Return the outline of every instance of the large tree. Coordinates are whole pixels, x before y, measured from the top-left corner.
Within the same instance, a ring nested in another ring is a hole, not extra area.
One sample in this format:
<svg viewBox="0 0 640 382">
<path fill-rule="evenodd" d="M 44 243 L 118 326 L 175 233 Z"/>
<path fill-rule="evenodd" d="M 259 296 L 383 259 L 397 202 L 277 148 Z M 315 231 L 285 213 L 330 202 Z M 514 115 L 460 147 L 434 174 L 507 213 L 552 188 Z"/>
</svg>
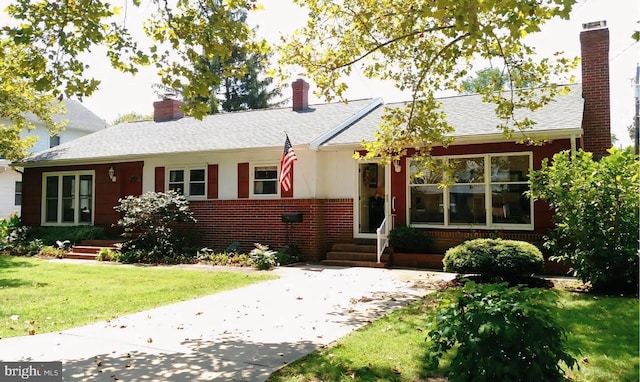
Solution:
<svg viewBox="0 0 640 382">
<path fill-rule="evenodd" d="M 459 89 L 459 84 L 468 74 L 476 60 L 488 62 L 493 66 L 500 66 L 511 79 L 511 88 L 501 92 L 492 92 L 490 87 L 480 90 L 485 100 L 497 104 L 496 113 L 503 122 L 498 127 L 508 136 L 531 128 L 535 122 L 528 119 L 517 120 L 514 113 L 518 108 L 538 109 L 567 88 L 554 86 L 551 82 L 566 83 L 569 71 L 577 66 L 577 59 L 568 59 L 559 54 L 551 58 L 535 59 L 535 50 L 525 39 L 527 35 L 538 32 L 545 22 L 555 17 L 568 18 L 574 0 L 369 0 L 293 0 L 310 11 L 307 25 L 292 34 L 280 48 L 281 64 L 302 67 L 306 75 L 320 88 L 319 93 L 328 99 L 344 96 L 347 86 L 345 79 L 357 66 L 366 77 L 393 81 L 398 89 L 411 91 L 414 100 L 403 109 L 387 110 L 374 142 L 365 143 L 369 157 L 398 158 L 409 147 L 420 147 L 425 157 L 433 145 L 450 143 L 448 136 L 453 130 L 438 107 L 436 96 L 440 91 Z M 525 83 L 536 83 L 544 88 L 522 88 Z M 524 141 L 528 137 L 523 133 L 519 138 Z M 283 76 L 289 74 L 281 70 Z"/>
<path fill-rule="evenodd" d="M 58 127 L 51 118 L 52 112 L 60 112 L 50 108 L 56 98 L 68 96 L 81 98 L 92 94 L 99 87 L 100 79 L 88 75 L 88 67 L 83 58 L 86 54 L 103 51 L 113 67 L 125 72 L 135 73 L 140 65 L 155 64 L 163 85 L 182 89 L 186 97 L 205 96 L 211 85 L 218 86 L 221 81 L 220 74 L 209 71 L 201 62 L 202 57 L 209 59 L 218 58 L 224 60 L 230 57 L 235 46 L 242 45 L 249 51 L 267 53 L 268 49 L 266 42 L 257 38 L 247 24 L 228 16 L 238 10 L 250 11 L 257 7 L 257 0 L 137 0 L 125 1 L 125 9 L 112 5 L 110 0 L 14 0 L 4 10 L 11 20 L 0 29 L 0 71 L 3 75 L 0 87 L 0 116 L 4 122 L 0 126 L 0 152 L 10 159 L 17 159 L 24 155 L 25 142 L 20 141 L 19 130 L 33 126 L 24 122 L 24 115 L 30 112 L 54 130 Z M 152 42 L 145 50 L 134 39 L 126 21 L 126 7 L 130 5 L 138 7 L 142 6 L 150 12 L 149 18 L 144 25 L 144 32 Z M 200 118 L 208 112 L 207 105 L 190 103 L 186 112 Z"/>
</svg>

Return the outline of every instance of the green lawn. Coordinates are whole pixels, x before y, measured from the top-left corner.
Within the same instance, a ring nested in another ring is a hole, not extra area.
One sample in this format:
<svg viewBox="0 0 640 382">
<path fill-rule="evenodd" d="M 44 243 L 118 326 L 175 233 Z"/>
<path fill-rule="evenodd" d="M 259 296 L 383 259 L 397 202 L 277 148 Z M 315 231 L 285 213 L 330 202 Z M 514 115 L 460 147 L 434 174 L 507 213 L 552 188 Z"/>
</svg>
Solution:
<svg viewBox="0 0 640 382">
<path fill-rule="evenodd" d="M 170 269 L 166 267 L 139 267 L 97 263 L 93 265 L 78 264 L 33 258 L 0 255 L 0 338 L 56 331 L 139 311 L 232 289 L 277 277 L 261 273 L 227 272 Z"/>
<path fill-rule="evenodd" d="M 269 382 L 288 381 L 444 381 L 446 361 L 439 370 L 425 371 L 424 357 L 426 353 L 426 323 L 430 321 L 438 297 L 436 293 L 395 312 L 342 339 L 329 348 L 318 351 L 284 368 L 270 377 Z M 566 375 L 573 381 L 605 382 L 622 381 L 637 382 L 639 378 L 639 306 L 637 298 L 604 297 L 562 290 L 559 294 L 557 313 L 559 321 L 568 332 L 568 348 L 580 350 L 572 352 L 579 362 L 581 369 L 568 371 Z"/>
</svg>

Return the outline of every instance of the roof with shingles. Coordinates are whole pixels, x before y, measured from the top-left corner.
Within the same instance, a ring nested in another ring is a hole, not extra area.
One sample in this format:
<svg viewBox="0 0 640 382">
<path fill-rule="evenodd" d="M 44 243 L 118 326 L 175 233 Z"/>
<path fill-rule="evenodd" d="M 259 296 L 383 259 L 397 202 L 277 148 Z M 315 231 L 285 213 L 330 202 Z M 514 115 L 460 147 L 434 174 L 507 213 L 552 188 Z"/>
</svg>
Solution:
<svg viewBox="0 0 640 382">
<path fill-rule="evenodd" d="M 64 104 L 67 112 L 63 115 L 58 115 L 54 116 L 54 120 L 67 120 L 68 122 L 65 128 L 68 129 L 73 129 L 82 131 L 95 132 L 105 129 L 108 125 L 106 121 L 98 116 L 78 101 L 69 99 L 64 99 Z"/>
<path fill-rule="evenodd" d="M 190 117 L 164 122 L 145 121 L 119 124 L 31 156 L 22 162 L 25 166 L 34 166 L 41 162 L 56 161 L 80 162 L 87 159 L 91 161 L 176 153 L 192 153 L 250 149 L 273 149 L 283 146 L 285 131 L 294 146 L 308 145 L 353 117 L 357 117 L 364 109 L 375 105 L 376 100 L 367 99 L 340 103 L 311 105 L 307 111 L 297 112 L 288 107 L 211 115 L 199 120 Z M 456 138 L 502 134 L 496 127 L 501 121 L 494 115 L 494 105 L 483 103 L 480 95 L 463 95 L 440 99 L 450 124 L 456 127 Z M 580 85 L 570 85 L 571 92 L 559 97 L 539 111 L 526 113 L 518 117 L 527 116 L 535 121 L 534 132 L 547 132 L 581 129 L 583 102 Z M 365 140 L 373 139 L 385 107 L 377 107 L 364 116 L 327 139 L 320 146 L 327 147 L 345 145 L 356 145 Z M 405 103 L 395 103 L 386 105 L 386 107 L 400 107 Z"/>
<path fill-rule="evenodd" d="M 297 112 L 289 108 L 279 108 L 217 114 L 199 120 L 189 117 L 164 122 L 144 121 L 120 124 L 38 153 L 24 160 L 23 164 L 47 161 L 78 161 L 86 159 L 95 160 L 101 159 L 162 154 L 269 148 L 282 147 L 286 131 L 293 145 L 305 145 L 359 112 L 374 101 L 370 99 L 339 103 L 312 105 L 305 111 Z"/>
<path fill-rule="evenodd" d="M 66 110 L 64 114 L 54 114 L 52 117 L 55 122 L 66 121 L 65 129 L 70 130 L 76 130 L 90 133 L 102 130 L 108 127 L 108 125 L 106 121 L 98 116 L 77 100 L 65 99 L 62 102 Z M 27 114 L 26 119 L 32 123 L 38 125 L 42 123 L 34 114 Z"/>
<path fill-rule="evenodd" d="M 492 135 L 499 135 L 503 133 L 496 128 L 502 121 L 495 116 L 495 105 L 482 102 L 482 96 L 475 94 L 438 98 L 442 103 L 442 108 L 446 115 L 448 123 L 456 128 L 453 135 L 457 138 Z M 535 112 L 527 112 L 521 111 L 517 114 L 518 118 L 528 117 L 537 123 L 532 130 L 537 133 L 571 129 L 580 129 L 583 115 L 583 102 L 580 84 L 569 85 L 570 93 L 559 96 L 547 106 Z M 380 123 L 385 108 L 397 108 L 402 107 L 407 103 L 391 103 L 376 109 L 323 144 L 323 146 L 346 145 L 374 139 L 374 133 Z"/>
</svg>

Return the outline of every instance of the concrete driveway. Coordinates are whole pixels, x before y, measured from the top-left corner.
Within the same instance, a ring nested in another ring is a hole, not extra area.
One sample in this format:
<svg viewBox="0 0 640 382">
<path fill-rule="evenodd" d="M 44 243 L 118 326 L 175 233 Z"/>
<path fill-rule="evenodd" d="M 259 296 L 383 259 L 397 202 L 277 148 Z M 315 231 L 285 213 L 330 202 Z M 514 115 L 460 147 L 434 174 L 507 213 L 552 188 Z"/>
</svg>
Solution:
<svg viewBox="0 0 640 382">
<path fill-rule="evenodd" d="M 455 275 L 439 272 L 359 268 L 326 267 L 309 265 L 279 268 L 273 272 L 279 275 L 279 279 L 199 298 L 55 333 L 0 339 L 0 361 L 62 361 L 64 381 L 263 381 L 278 368 L 338 339 L 358 328 L 433 291 L 438 281 L 452 279 Z"/>
</svg>

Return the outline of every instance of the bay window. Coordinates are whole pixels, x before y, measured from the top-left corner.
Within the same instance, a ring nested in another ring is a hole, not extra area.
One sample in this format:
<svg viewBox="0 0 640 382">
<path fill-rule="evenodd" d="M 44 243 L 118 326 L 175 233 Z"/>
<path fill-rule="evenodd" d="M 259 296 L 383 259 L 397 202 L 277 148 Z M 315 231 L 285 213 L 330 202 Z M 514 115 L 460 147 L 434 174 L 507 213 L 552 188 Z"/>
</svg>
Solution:
<svg viewBox="0 0 640 382">
<path fill-rule="evenodd" d="M 410 163 L 409 194 L 409 219 L 411 224 L 416 226 L 494 228 L 532 229 L 532 201 L 523 195 L 528 189 L 527 175 L 532 161 L 531 153 L 516 153 L 512 154 L 490 154 L 479 156 L 451 156 L 438 158 L 433 171 L 419 170 L 414 163 Z"/>
<path fill-rule="evenodd" d="M 43 191 L 44 205 L 42 219 L 44 224 L 53 225 L 69 225 L 92 224 L 93 220 L 94 200 L 94 176 L 93 172 L 84 172 L 76 173 L 67 172 L 63 173 L 47 173 L 43 174 Z"/>
</svg>

